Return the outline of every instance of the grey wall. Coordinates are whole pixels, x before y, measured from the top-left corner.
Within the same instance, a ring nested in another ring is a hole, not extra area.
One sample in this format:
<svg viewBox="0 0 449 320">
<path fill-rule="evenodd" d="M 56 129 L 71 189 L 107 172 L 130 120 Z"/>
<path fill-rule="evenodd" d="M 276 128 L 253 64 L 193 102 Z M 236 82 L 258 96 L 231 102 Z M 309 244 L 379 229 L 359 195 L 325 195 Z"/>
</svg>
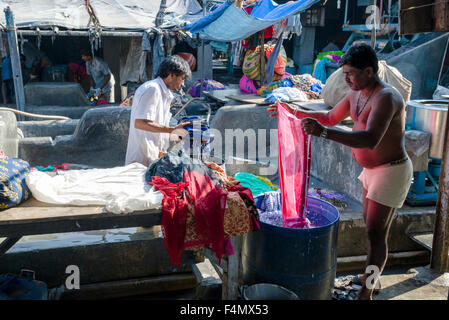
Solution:
<svg viewBox="0 0 449 320">
<path fill-rule="evenodd" d="M 405 78 L 412 82 L 412 90 L 411 99 L 431 99 L 432 95 L 436 88 L 445 49 L 449 33 L 446 33 L 439 37 L 387 60 L 387 63 L 392 66 L 397 68 Z"/>
<path fill-rule="evenodd" d="M 103 107 L 105 108 L 90 109 L 83 116 L 79 122 L 73 135 L 58 136 L 55 140 L 49 137 L 26 138 L 21 140 L 19 146 L 19 157 L 29 162 L 31 166 L 44 166 L 65 163 L 69 163 L 82 164 L 102 168 L 118 166 L 124 166 L 129 128 L 130 114 L 131 109 L 122 107 Z"/>
</svg>

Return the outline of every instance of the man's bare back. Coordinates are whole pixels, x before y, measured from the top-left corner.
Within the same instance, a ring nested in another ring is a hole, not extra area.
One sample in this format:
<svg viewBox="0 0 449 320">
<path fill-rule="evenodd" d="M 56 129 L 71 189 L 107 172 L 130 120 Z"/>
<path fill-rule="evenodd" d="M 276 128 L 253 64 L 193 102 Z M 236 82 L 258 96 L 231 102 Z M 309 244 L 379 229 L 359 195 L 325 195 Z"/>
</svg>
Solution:
<svg viewBox="0 0 449 320">
<path fill-rule="evenodd" d="M 372 168 L 396 160 L 403 159 L 406 155 L 404 144 L 405 120 L 405 106 L 401 95 L 396 89 L 385 83 L 381 83 L 374 91 L 371 99 L 367 103 L 365 108 L 363 104 L 366 100 L 360 97 L 361 91 L 351 91 L 348 95 L 350 103 L 350 115 L 354 122 L 353 131 L 365 130 L 368 122 L 372 117 L 383 118 L 385 109 L 392 109 L 393 114 L 385 133 L 376 147 L 372 149 L 351 148 L 352 154 L 357 163 L 366 168 Z M 360 113 L 357 117 L 358 112 Z"/>
</svg>

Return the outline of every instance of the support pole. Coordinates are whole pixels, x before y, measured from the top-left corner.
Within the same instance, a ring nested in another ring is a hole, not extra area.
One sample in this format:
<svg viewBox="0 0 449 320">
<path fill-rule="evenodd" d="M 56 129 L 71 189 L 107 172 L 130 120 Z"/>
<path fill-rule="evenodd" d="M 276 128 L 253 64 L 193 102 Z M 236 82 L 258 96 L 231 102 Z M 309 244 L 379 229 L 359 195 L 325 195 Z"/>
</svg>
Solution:
<svg viewBox="0 0 449 320">
<path fill-rule="evenodd" d="M 449 143 L 448 139 L 449 123 L 449 117 L 446 121 L 445 136 L 445 140 L 441 169 L 438 193 L 438 197 L 436 207 L 436 212 L 434 224 L 434 229 L 430 268 L 440 273 L 444 273 L 449 271 L 449 194 Z"/>
<path fill-rule="evenodd" d="M 264 36 L 264 31 L 263 29 L 260 33 L 261 38 L 260 39 L 260 77 L 261 87 L 264 83 L 265 71 L 265 58 L 264 43 L 265 45 Z"/>
<path fill-rule="evenodd" d="M 377 19 L 378 19 L 377 14 L 377 0 L 373 0 L 373 5 L 375 9 L 374 10 L 374 20 L 373 18 L 374 23 L 373 27 L 371 30 L 371 39 L 370 44 L 373 49 L 375 49 L 376 43 L 376 37 Z"/>
<path fill-rule="evenodd" d="M 14 84 L 16 100 L 16 106 L 19 111 L 24 111 L 25 99 L 23 85 L 23 80 L 22 75 L 20 58 L 18 46 L 17 35 L 17 31 L 15 26 L 13 13 L 9 6 L 3 11 L 5 12 L 6 20 L 8 35 L 8 40 L 10 51 L 11 62 Z M 23 116 L 19 115 L 19 121 L 23 121 Z"/>
<path fill-rule="evenodd" d="M 205 75 L 205 47 L 204 40 L 201 40 L 201 48 L 202 52 L 201 63 L 201 76 L 200 93 L 200 97 L 203 96 L 203 87 Z M 206 14 L 206 12 L 207 0 L 203 0 L 202 5 L 203 3 L 203 16 L 207 15 Z"/>
</svg>

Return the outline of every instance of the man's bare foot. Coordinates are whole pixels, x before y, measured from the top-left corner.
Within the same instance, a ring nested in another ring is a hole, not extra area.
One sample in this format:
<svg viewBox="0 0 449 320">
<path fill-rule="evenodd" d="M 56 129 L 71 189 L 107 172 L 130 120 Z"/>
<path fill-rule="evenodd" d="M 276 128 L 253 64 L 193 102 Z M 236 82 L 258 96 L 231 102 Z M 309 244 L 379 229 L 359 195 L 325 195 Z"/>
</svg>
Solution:
<svg viewBox="0 0 449 320">
<path fill-rule="evenodd" d="M 367 276 L 366 274 L 360 274 L 356 276 L 356 280 L 359 280 L 357 281 L 351 281 L 355 284 L 362 285 L 360 286 L 365 286 L 365 284 Z M 377 294 L 381 289 L 381 284 L 379 279 L 376 284 L 374 289 L 374 293 Z"/>
</svg>

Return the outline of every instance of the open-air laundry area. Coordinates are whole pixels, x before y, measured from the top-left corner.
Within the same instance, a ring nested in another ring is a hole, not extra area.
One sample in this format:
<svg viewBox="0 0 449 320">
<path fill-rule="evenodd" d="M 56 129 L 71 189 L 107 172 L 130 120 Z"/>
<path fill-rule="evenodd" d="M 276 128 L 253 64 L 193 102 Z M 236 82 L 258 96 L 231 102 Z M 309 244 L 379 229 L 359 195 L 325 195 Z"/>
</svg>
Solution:
<svg viewBox="0 0 449 320">
<path fill-rule="evenodd" d="M 0 1 L 0 44 L 2 84 L 0 114 L 0 300 L 235 300 L 372 300 L 449 300 L 449 272 L 448 114 L 449 92 L 449 5 L 438 0 L 159 0 L 145 1 L 117 0 Z"/>
</svg>

